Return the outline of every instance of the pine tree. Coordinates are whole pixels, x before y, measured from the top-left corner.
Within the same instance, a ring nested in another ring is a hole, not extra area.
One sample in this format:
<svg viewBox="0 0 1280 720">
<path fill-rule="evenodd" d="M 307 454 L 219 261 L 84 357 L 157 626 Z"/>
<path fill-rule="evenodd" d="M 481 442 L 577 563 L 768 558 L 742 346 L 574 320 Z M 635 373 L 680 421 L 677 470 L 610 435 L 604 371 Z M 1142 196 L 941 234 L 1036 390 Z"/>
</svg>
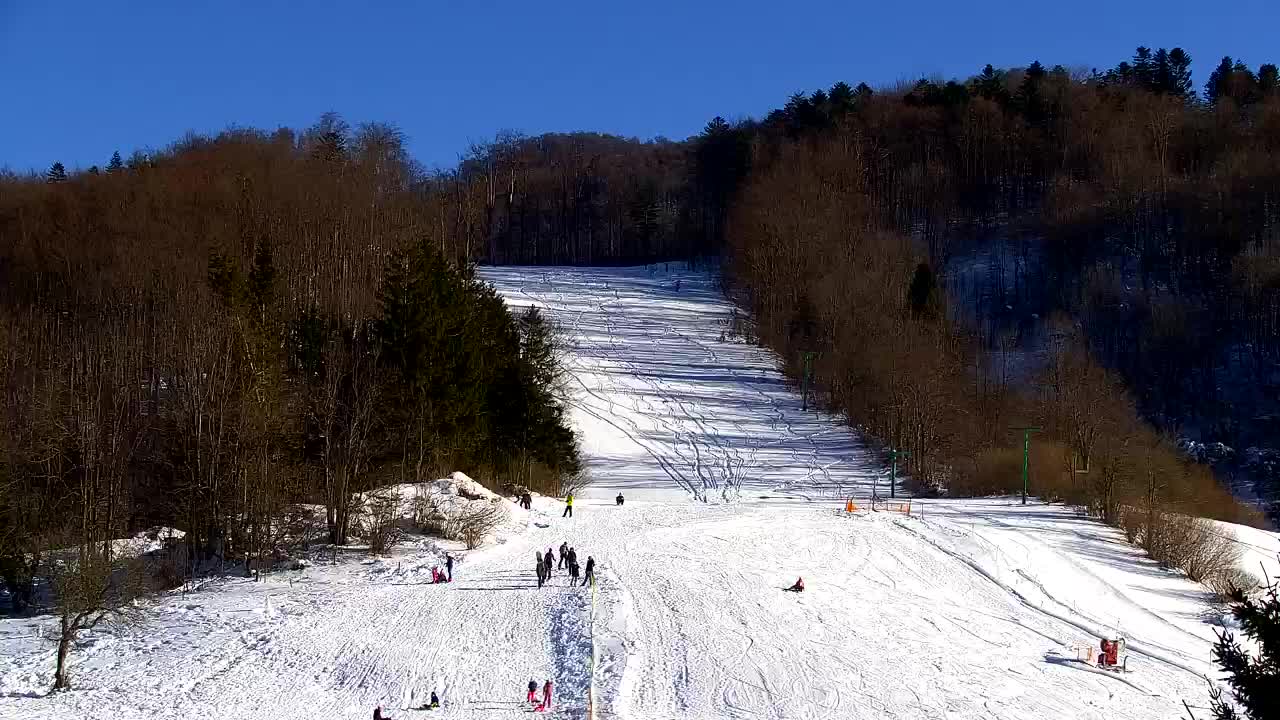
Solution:
<svg viewBox="0 0 1280 720">
<path fill-rule="evenodd" d="M 1259 93 L 1262 97 L 1266 97 L 1276 94 L 1280 89 L 1280 73 L 1275 64 L 1265 64 L 1259 67 L 1258 78 L 1258 87 Z"/>
<path fill-rule="evenodd" d="M 837 82 L 830 90 L 828 94 L 828 100 L 830 104 L 832 117 L 837 117 L 846 114 L 854 109 L 854 91 L 847 83 L 841 82 Z"/>
<path fill-rule="evenodd" d="M 46 174 L 46 182 L 51 183 L 61 183 L 66 181 L 67 175 L 64 167 L 61 162 L 54 162 Z"/>
<path fill-rule="evenodd" d="M 1142 88 L 1151 89 L 1156 86 L 1156 68 L 1149 48 L 1140 45 L 1135 52 L 1132 65 L 1133 83 Z"/>
<path fill-rule="evenodd" d="M 118 150 L 113 152 L 110 160 L 107 166 L 107 172 L 112 174 L 120 172 L 125 168 L 120 154 Z"/>
<path fill-rule="evenodd" d="M 1192 87 L 1191 58 L 1182 48 L 1176 47 L 1168 52 L 1169 72 L 1169 87 L 1167 92 L 1180 97 L 1190 97 L 1193 93 Z"/>
<path fill-rule="evenodd" d="M 1221 691 L 1215 688 L 1212 692 L 1212 707 L 1216 720 L 1273 720 L 1280 717 L 1280 598 L 1278 594 L 1279 583 L 1272 581 L 1261 598 L 1247 597 L 1242 590 L 1236 589 L 1232 595 L 1232 613 L 1245 635 L 1258 644 L 1258 656 L 1252 656 L 1242 648 L 1229 630 L 1222 632 L 1214 648 L 1214 659 L 1228 675 L 1227 680 L 1232 690 L 1232 697 L 1243 711 L 1243 715 L 1223 699 Z"/>
</svg>

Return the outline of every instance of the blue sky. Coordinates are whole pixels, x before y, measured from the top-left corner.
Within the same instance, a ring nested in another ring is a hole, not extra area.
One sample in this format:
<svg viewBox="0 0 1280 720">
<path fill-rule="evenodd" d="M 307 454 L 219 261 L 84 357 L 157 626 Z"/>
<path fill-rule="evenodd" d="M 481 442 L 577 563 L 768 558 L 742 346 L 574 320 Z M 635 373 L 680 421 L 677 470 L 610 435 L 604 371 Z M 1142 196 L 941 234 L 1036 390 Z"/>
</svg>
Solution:
<svg viewBox="0 0 1280 720">
<path fill-rule="evenodd" d="M 373 120 L 395 123 L 408 135 L 413 156 L 429 166 L 451 166 L 468 144 L 506 128 L 528 132 L 595 130 L 631 136 L 685 138 L 717 114 L 732 118 L 763 114 L 797 90 L 813 90 L 841 80 L 879 85 L 926 75 L 967 76 L 989 62 L 1001 67 L 1031 62 L 1104 68 L 1130 56 L 1137 45 L 1182 47 L 1192 54 L 1196 88 L 1224 53 L 1245 59 L 1251 66 L 1280 60 L 1276 31 L 1280 2 L 1251 0 L 1222 3 L 1141 0 L 961 3 L 932 0 L 873 2 L 670 2 L 662 0 L 643 2 L 463 2 L 375 0 L 361 3 L 314 0 L 240 2 L 72 0 L 0 0 L 0 165 L 21 171 L 61 161 L 71 168 L 105 163 L 112 151 L 165 146 L 189 130 L 212 133 L 231 124 L 269 128 L 306 126 L 331 109 L 353 122 Z"/>
</svg>

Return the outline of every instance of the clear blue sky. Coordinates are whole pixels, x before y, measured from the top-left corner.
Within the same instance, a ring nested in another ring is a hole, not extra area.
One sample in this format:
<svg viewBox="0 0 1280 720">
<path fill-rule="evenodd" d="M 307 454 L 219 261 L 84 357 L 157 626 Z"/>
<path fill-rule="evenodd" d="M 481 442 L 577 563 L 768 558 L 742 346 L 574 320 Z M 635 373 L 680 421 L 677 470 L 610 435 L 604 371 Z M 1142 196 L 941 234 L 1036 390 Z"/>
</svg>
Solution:
<svg viewBox="0 0 1280 720">
<path fill-rule="evenodd" d="M 813 90 L 841 80 L 879 85 L 923 75 L 968 76 L 986 63 L 1014 67 L 1038 58 L 1047 65 L 1106 67 L 1128 57 L 1136 45 L 1182 47 L 1192 54 L 1197 89 L 1223 54 L 1241 57 L 1251 65 L 1280 61 L 1280 1 L 1191 2 L 1179 0 L 1082 0 L 1078 2 L 955 2 L 951 0 L 802 2 L 624 0 L 465 1 L 226 1 L 0 0 L 0 165 L 20 171 L 61 161 L 70 168 L 104 164 L 113 150 L 164 146 L 188 131 L 213 132 L 232 124 L 265 128 L 306 126 L 331 109 L 353 122 L 375 120 L 395 123 L 409 136 L 411 154 L 429 166 L 451 165 L 468 144 L 507 127 L 527 132 L 595 130 L 640 137 L 687 138 L 714 116 L 759 116 L 797 90 Z"/>
</svg>

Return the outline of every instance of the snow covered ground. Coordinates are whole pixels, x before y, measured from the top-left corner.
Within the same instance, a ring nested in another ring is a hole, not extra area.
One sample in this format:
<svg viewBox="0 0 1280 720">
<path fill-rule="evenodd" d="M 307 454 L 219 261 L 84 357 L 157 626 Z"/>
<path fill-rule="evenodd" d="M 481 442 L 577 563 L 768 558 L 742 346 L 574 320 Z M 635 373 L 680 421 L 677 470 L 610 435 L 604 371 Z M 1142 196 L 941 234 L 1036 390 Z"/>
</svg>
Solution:
<svg viewBox="0 0 1280 720">
<path fill-rule="evenodd" d="M 719 337 L 731 312 L 705 275 L 629 269 L 498 268 L 483 271 L 514 305 L 544 306 L 568 333 L 574 417 L 594 482 L 576 501 L 574 518 L 562 517 L 562 502 L 536 497 L 533 513 L 514 511 L 501 541 L 470 552 L 450 543 L 420 540 L 376 562 L 356 553 L 257 583 L 221 579 L 198 591 L 166 598 L 134 633 L 94 632 L 77 655 L 73 691 L 44 698 L 53 669 L 47 617 L 0 621 L 0 718 L 367 718 L 379 702 L 395 717 L 424 715 L 400 710 L 439 691 L 442 718 L 501 718 L 525 715 L 524 684 L 549 678 L 556 684 L 555 718 L 587 718 L 589 695 L 599 718 L 1171 718 L 1182 713 L 1181 700 L 1205 706 L 1214 613 L 1202 588 L 1145 560 L 1114 531 L 1060 507 L 1002 499 L 913 502 L 913 515 L 843 511 L 843 497 L 867 498 L 886 477 L 860 441 L 834 420 L 803 410 L 766 351 Z M 598 562 L 597 590 L 567 587 L 563 570 L 539 591 L 533 574 L 534 552 L 566 542 Z M 1073 662 L 1073 645 L 1095 645 L 1101 632 L 1121 632 L 1131 641 L 1130 674 L 1103 673 Z M 1280 550 L 1277 534 L 1224 526 L 1246 545 L 1252 570 Z M 446 549 L 458 557 L 452 585 L 425 584 Z M 805 577 L 805 594 L 783 593 L 798 575 Z"/>
</svg>

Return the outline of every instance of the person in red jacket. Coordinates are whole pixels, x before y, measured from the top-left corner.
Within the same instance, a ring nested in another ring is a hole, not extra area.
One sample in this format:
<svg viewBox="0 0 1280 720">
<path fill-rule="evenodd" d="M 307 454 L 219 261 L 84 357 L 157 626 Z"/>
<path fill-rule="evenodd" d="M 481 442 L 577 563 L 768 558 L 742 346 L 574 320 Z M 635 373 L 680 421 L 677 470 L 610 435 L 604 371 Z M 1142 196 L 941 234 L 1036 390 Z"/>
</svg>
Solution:
<svg viewBox="0 0 1280 720">
<path fill-rule="evenodd" d="M 550 709 L 552 704 L 552 683 L 549 679 L 545 681 L 543 688 L 543 702 L 544 709 Z"/>
<path fill-rule="evenodd" d="M 802 578 L 798 578 L 796 582 L 792 587 L 786 588 L 787 591 L 798 592 L 804 592 L 804 586 Z"/>
</svg>

